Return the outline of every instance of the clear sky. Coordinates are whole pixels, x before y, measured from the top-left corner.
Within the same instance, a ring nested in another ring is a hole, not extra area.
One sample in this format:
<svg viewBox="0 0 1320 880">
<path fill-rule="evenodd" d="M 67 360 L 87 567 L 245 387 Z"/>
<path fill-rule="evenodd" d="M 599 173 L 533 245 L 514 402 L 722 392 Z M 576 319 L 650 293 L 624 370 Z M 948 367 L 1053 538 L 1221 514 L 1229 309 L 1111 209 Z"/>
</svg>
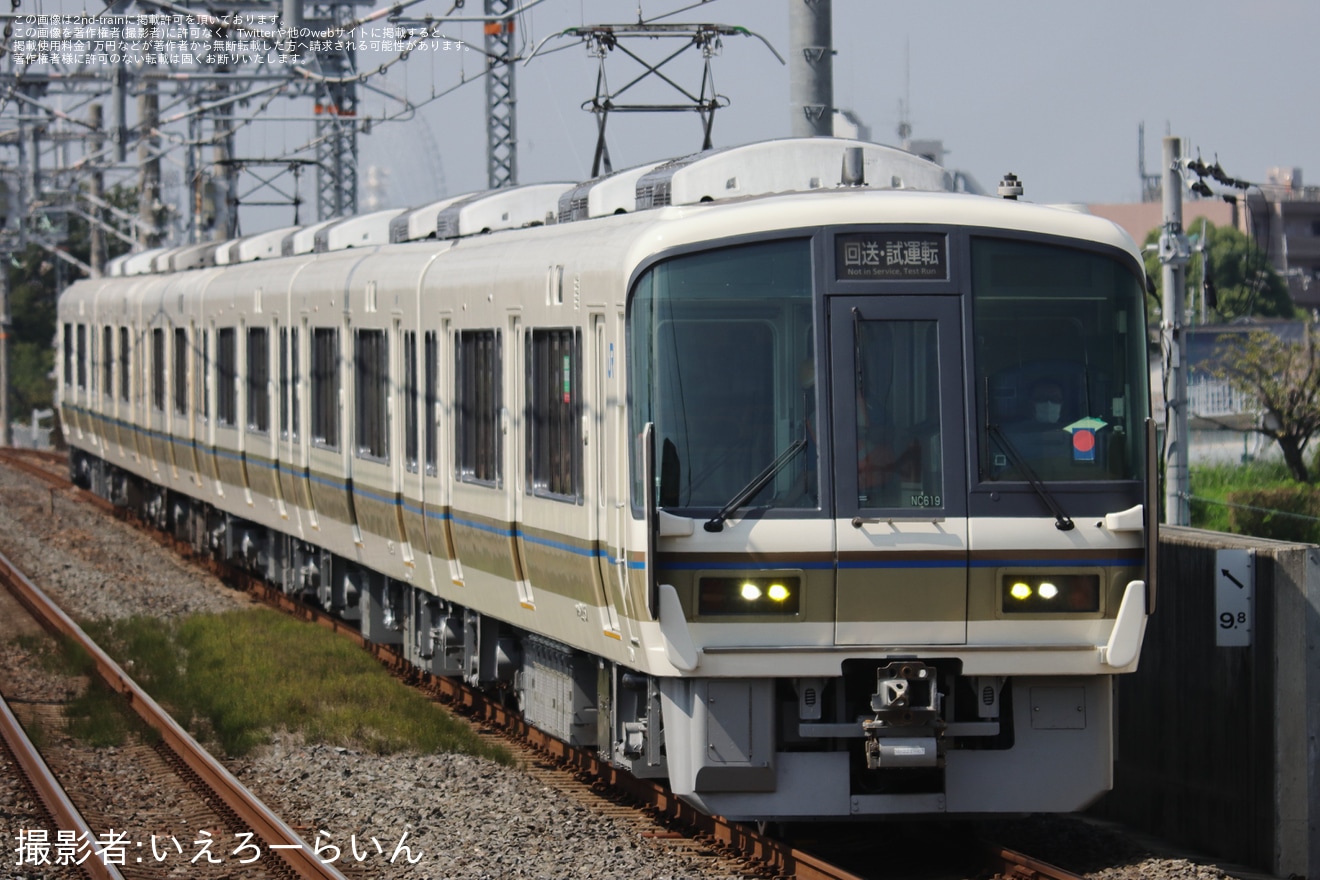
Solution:
<svg viewBox="0 0 1320 880">
<path fill-rule="evenodd" d="M 1315 40 L 1320 33 L 1319 0 L 1211 0 L 1177 4 L 1123 0 L 1085 3 L 1044 0 L 889 2 L 882 0 L 833 0 L 835 106 L 853 111 L 872 127 L 872 140 L 896 145 L 901 102 L 906 100 L 914 137 L 943 139 L 949 167 L 967 171 L 989 190 L 1009 170 L 1024 180 L 1027 199 L 1044 202 L 1119 202 L 1139 199 L 1138 124 L 1145 122 L 1147 171 L 1157 173 L 1163 135 L 1179 135 L 1234 176 L 1259 183 L 1271 166 L 1302 167 L 1306 183 L 1320 184 L 1320 125 Z M 386 204 L 417 205 L 436 195 L 485 188 L 484 86 L 474 82 L 426 106 L 415 121 L 377 126 L 361 143 L 365 211 L 367 168 L 385 167 Z M 592 116 L 580 108 L 594 93 L 598 62 L 567 37 L 546 44 L 562 50 L 517 67 L 519 181 L 580 180 L 589 176 L 595 133 Z M 731 104 L 714 118 L 716 147 L 789 135 L 788 70 L 756 39 L 730 37 L 711 64 L 717 89 Z M 694 151 L 701 143 L 696 114 L 617 116 L 610 124 L 609 146 L 617 168 Z M 789 53 L 787 0 L 712 0 L 663 21 L 741 25 L 764 36 L 785 57 Z M 547 0 L 524 15 L 518 26 L 529 46 L 571 25 L 636 21 L 639 0 Z M 480 74 L 483 62 L 477 53 L 444 52 L 410 60 L 390 82 L 416 96 Z M 665 69 L 695 90 L 700 82 L 701 58 L 690 50 Z M 610 85 L 621 85 L 641 70 L 617 51 L 605 63 Z M 688 5 L 691 0 L 640 0 L 641 13 L 648 19 Z M 477 25 L 448 27 L 450 35 L 481 44 Z M 673 47 L 658 43 L 639 47 L 650 58 Z M 469 0 L 465 14 L 480 8 L 480 0 Z"/>
</svg>

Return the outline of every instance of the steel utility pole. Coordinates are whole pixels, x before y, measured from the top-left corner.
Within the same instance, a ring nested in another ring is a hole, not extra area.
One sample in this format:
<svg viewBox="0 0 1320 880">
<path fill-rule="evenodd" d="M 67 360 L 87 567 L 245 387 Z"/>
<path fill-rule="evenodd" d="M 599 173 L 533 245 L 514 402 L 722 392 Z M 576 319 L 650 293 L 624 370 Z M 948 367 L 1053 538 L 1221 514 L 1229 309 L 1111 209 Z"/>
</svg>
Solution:
<svg viewBox="0 0 1320 880">
<path fill-rule="evenodd" d="M 165 217 L 164 206 L 162 202 L 159 121 L 159 94 L 157 84 L 149 81 L 139 95 L 139 114 L 142 136 L 138 145 L 140 174 L 139 217 L 145 222 L 145 230 L 139 239 L 146 249 L 158 247 L 164 239 L 163 221 Z"/>
<path fill-rule="evenodd" d="M 89 234 L 89 263 L 93 269 L 95 277 L 100 277 L 106 263 L 106 251 L 104 233 L 101 224 L 102 209 L 99 204 L 104 201 L 104 161 L 99 155 L 104 148 L 103 127 L 103 109 L 101 103 L 94 103 L 89 106 L 88 125 L 90 132 L 88 148 L 97 158 L 90 175 L 89 191 L 93 201 L 87 206 L 92 218 L 88 224 Z"/>
<path fill-rule="evenodd" d="M 348 40 L 346 48 L 313 50 L 320 70 L 327 77 L 317 84 L 315 92 L 317 183 L 317 209 L 318 221 L 357 213 L 357 202 L 359 151 L 357 138 L 358 120 L 357 60 L 354 40 Z M 308 25 L 328 31 L 341 27 L 354 18 L 354 8 L 361 0 L 316 2 Z"/>
<path fill-rule="evenodd" d="M 1187 400 L 1187 378 L 1182 351 L 1185 295 L 1184 290 L 1185 268 L 1189 258 L 1188 242 L 1183 232 L 1182 215 L 1183 158 L 1181 139 L 1167 136 L 1163 140 L 1163 227 L 1159 242 L 1163 292 L 1161 331 L 1161 345 L 1166 416 L 1165 459 L 1165 523 L 1171 525 L 1190 525 L 1189 492 Z"/>
<path fill-rule="evenodd" d="M 513 5 L 512 0 L 485 0 L 485 47 L 488 71 L 486 79 L 487 153 L 488 187 L 492 189 L 514 186 L 518 184 L 517 161 L 514 20 L 510 15 Z"/>
<path fill-rule="evenodd" d="M 789 18 L 791 43 L 789 56 L 791 135 L 795 137 L 833 136 L 832 39 L 832 15 L 831 0 L 790 0 Z"/>
</svg>

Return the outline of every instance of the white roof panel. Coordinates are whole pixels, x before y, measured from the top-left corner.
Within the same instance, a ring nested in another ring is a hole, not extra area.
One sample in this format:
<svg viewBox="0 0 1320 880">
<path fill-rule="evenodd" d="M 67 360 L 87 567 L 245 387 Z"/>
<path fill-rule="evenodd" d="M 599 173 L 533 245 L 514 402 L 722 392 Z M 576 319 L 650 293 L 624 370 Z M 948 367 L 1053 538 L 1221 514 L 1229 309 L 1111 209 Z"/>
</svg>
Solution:
<svg viewBox="0 0 1320 880">
<path fill-rule="evenodd" d="M 120 274 L 127 276 L 148 274 L 153 271 L 154 262 L 157 258 L 173 249 L 162 247 L 136 253 L 126 256 L 120 267 Z"/>
<path fill-rule="evenodd" d="M 182 271 L 199 268 L 203 268 L 215 265 L 214 256 L 216 251 L 220 245 L 215 242 L 204 242 L 179 248 L 168 255 L 167 263 L 162 267 L 159 259 L 157 263 L 157 270 Z"/>
<path fill-rule="evenodd" d="M 361 247 L 389 243 L 390 237 L 391 221 L 403 213 L 401 209 L 393 208 L 362 215 L 358 215 L 345 218 L 322 228 L 314 235 L 314 251 L 318 253 L 355 247 Z"/>
<path fill-rule="evenodd" d="M 579 184 L 561 196 L 559 202 L 559 222 L 567 222 L 635 211 L 636 206 L 636 184 L 640 178 L 656 168 L 663 163 L 652 163 L 623 170 Z"/>
<path fill-rule="evenodd" d="M 227 265 L 264 259 L 279 258 L 282 254 L 282 243 L 286 237 L 302 227 L 289 226 L 243 237 L 230 242 L 223 243 L 216 252 L 215 259 L 217 265 Z"/>
<path fill-rule="evenodd" d="M 390 243 L 421 240 L 435 237 L 437 229 L 437 217 L 446 208 L 461 201 L 471 198 L 478 193 L 470 192 L 448 197 L 421 207 L 413 209 L 395 217 L 390 224 Z"/>
<path fill-rule="evenodd" d="M 314 251 L 316 234 L 327 226 L 340 222 L 340 218 L 335 218 L 312 225 L 300 227 L 287 234 L 282 241 L 281 248 L 281 255 L 288 256 L 311 253 Z"/>
<path fill-rule="evenodd" d="M 512 229 L 555 222 L 557 218 L 559 197 L 574 185 L 567 183 L 550 183 L 521 186 L 482 192 L 456 202 L 440 211 L 437 216 L 437 237 L 444 239 L 506 229 Z"/>
<path fill-rule="evenodd" d="M 636 201 L 637 210 L 671 204 L 679 205 L 774 193 L 836 188 L 843 186 L 930 191 L 953 191 L 953 177 L 941 166 L 900 149 L 848 139 L 822 137 L 781 139 L 700 153 L 661 165 L 637 180 Z M 862 182 L 844 182 L 847 163 L 860 150 Z"/>
</svg>

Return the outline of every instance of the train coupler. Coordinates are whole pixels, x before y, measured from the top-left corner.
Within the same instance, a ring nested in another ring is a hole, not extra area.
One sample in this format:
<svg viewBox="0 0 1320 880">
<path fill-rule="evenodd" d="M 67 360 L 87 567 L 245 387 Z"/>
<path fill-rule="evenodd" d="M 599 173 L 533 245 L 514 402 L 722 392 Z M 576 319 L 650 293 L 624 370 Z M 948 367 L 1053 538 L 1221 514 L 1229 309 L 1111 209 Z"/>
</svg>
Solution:
<svg viewBox="0 0 1320 880">
<path fill-rule="evenodd" d="M 937 684 L 936 670 L 918 661 L 895 661 L 877 670 L 877 689 L 871 699 L 871 708 L 876 713 L 873 719 L 862 721 L 862 727 L 866 738 L 865 751 L 868 769 L 939 766 L 941 759 L 940 734 L 945 726 L 940 716 L 941 696 Z"/>
</svg>

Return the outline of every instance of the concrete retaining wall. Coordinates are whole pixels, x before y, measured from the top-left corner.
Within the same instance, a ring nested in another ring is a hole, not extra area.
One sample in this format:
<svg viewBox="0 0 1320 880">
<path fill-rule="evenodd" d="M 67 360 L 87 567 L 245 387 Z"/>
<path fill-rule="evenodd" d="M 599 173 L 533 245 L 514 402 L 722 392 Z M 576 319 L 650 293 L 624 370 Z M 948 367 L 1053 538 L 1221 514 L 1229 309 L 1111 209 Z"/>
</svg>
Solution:
<svg viewBox="0 0 1320 880">
<path fill-rule="evenodd" d="M 1161 529 L 1157 607 L 1148 625 L 1138 673 L 1117 679 L 1117 750 L 1114 791 L 1095 809 L 1099 813 L 1215 856 L 1282 876 L 1320 877 L 1320 594 L 1320 548 L 1182 528 Z M 1251 645 L 1244 647 L 1217 647 L 1216 550 L 1233 548 L 1253 549 L 1255 582 Z"/>
</svg>

